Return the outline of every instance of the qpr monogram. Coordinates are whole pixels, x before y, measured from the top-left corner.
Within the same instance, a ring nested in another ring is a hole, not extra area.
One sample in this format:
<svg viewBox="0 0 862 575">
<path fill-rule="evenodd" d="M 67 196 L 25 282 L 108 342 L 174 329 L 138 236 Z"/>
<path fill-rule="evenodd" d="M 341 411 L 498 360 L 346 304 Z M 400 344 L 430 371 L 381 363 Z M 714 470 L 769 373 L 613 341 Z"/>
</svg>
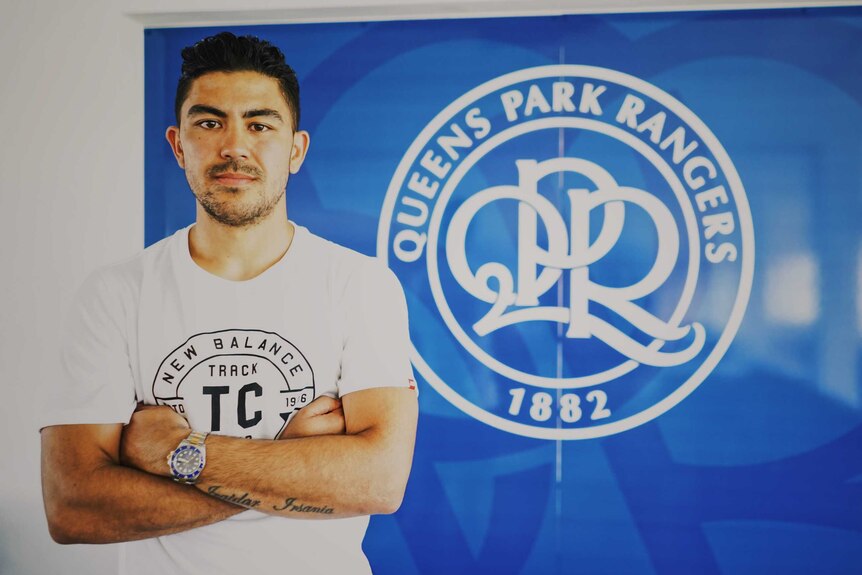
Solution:
<svg viewBox="0 0 862 575">
<path fill-rule="evenodd" d="M 473 88 L 437 114 L 409 147 L 390 183 L 379 226 L 378 253 L 399 276 L 407 292 L 416 369 L 442 396 L 468 415 L 507 432 L 547 439 L 586 439 L 625 431 L 655 418 L 676 405 L 706 379 L 728 349 L 744 314 L 753 275 L 753 233 L 750 213 L 741 182 L 725 150 L 701 120 L 676 99 L 643 80 L 604 68 L 562 65 L 524 69 Z"/>
<path fill-rule="evenodd" d="M 634 302 L 652 293 L 667 280 L 676 262 L 679 249 L 679 237 L 670 211 L 652 195 L 634 188 L 620 188 L 607 171 L 585 159 L 559 158 L 544 161 L 518 160 L 519 186 L 499 186 L 478 192 L 460 206 L 452 217 L 446 241 L 446 255 L 455 279 L 471 295 L 492 305 L 489 312 L 471 327 L 480 336 L 516 323 L 528 321 L 551 321 L 568 325 L 564 337 L 587 339 L 595 336 L 626 357 L 647 365 L 666 366 L 686 363 L 704 346 L 703 325 L 694 322 L 696 338 L 684 349 L 668 354 L 640 344 L 609 323 L 588 311 L 591 300 L 611 310 L 654 339 L 677 341 L 689 333 L 689 326 L 671 325 L 654 316 Z M 608 287 L 590 281 L 589 266 L 599 261 L 617 244 L 623 229 L 626 202 L 642 208 L 654 224 L 658 239 L 656 260 L 648 274 L 633 285 L 622 287 Z M 493 202 L 506 199 L 518 202 L 517 287 L 511 270 L 499 262 L 484 263 L 472 274 L 465 249 L 468 226 L 482 208 Z M 538 193 L 537 184 L 542 177 L 563 171 L 583 174 L 595 185 L 595 189 L 568 189 L 567 193 L 570 205 L 569 229 L 553 204 Z M 568 306 L 541 306 L 539 298 L 559 282 L 564 269 L 568 271 Z M 590 238 L 590 211 L 603 207 L 604 222 L 593 243 Z M 539 222 L 547 230 L 548 246 L 545 250 L 537 242 Z M 491 278 L 497 281 L 498 292 L 487 287 Z"/>
</svg>

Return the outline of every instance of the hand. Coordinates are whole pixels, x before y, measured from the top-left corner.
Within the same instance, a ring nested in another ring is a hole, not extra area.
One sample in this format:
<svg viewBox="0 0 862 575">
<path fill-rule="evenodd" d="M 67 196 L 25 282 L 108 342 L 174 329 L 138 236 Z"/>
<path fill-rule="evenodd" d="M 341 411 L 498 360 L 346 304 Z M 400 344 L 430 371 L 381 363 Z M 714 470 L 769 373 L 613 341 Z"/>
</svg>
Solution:
<svg viewBox="0 0 862 575">
<path fill-rule="evenodd" d="M 317 398 L 296 413 L 281 434 L 277 439 L 289 439 L 303 437 L 326 435 L 337 435 L 345 433 L 345 424 L 341 400 L 324 395 Z"/>
<path fill-rule="evenodd" d="M 120 446 L 120 459 L 123 464 L 155 475 L 170 476 L 169 469 L 166 461 L 168 456 L 191 431 L 187 421 L 170 407 L 139 404 L 130 421 L 123 429 Z"/>
</svg>

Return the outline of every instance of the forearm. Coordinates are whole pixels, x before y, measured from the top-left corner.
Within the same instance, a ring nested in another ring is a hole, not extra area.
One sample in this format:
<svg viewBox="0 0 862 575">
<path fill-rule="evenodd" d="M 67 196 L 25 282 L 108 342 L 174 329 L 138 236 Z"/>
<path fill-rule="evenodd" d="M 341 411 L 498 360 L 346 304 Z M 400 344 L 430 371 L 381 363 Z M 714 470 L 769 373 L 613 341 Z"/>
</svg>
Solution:
<svg viewBox="0 0 862 575">
<path fill-rule="evenodd" d="M 204 495 L 169 479 L 152 475 L 121 465 L 108 453 L 84 454 L 75 446 L 85 439 L 69 429 L 47 428 L 43 432 L 43 451 L 42 468 L 44 501 L 51 536 L 59 543 L 109 543 L 142 539 L 179 532 L 219 521 L 236 514 L 244 509 Z"/>
<path fill-rule="evenodd" d="M 393 512 L 400 505 L 411 466 L 418 408 L 415 393 L 407 388 L 375 388 L 346 395 L 342 399 L 344 416 L 340 407 L 315 415 L 314 410 L 334 400 L 322 396 L 295 415 L 285 431 L 289 439 L 256 440 L 210 434 L 206 442 L 206 465 L 197 480 L 196 490 L 217 500 L 271 514 L 297 518 L 330 518 Z M 123 462 L 148 473 L 165 477 L 170 474 L 164 459 L 189 432 L 184 420 L 167 407 L 141 409 L 134 414 L 123 435 Z M 331 419 L 337 422 L 336 431 L 323 421 Z"/>
<path fill-rule="evenodd" d="M 393 444 L 389 449 L 386 437 L 375 437 L 375 430 L 352 435 L 308 437 L 281 441 L 256 441 L 211 435 L 207 442 L 208 463 L 196 486 L 202 493 L 265 513 L 305 519 L 321 519 L 393 512 L 399 506 L 409 470 L 412 452 L 406 452 Z"/>
</svg>

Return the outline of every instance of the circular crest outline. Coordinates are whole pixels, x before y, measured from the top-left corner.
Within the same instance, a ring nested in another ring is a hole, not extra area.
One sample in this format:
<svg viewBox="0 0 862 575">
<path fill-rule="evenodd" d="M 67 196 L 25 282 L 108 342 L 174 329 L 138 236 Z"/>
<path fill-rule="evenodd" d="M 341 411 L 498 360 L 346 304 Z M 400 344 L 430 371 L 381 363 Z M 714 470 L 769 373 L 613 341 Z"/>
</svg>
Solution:
<svg viewBox="0 0 862 575">
<path fill-rule="evenodd" d="M 754 234 L 752 217 L 742 182 L 727 152 L 709 128 L 686 106 L 659 88 L 637 77 L 611 69 L 582 65 L 550 65 L 522 69 L 492 79 L 469 90 L 440 111 L 423 129 L 407 149 L 393 174 L 380 213 L 377 242 L 377 256 L 389 265 L 390 224 L 399 195 L 410 169 L 433 136 L 457 114 L 478 100 L 504 87 L 532 80 L 575 78 L 611 82 L 649 97 L 671 111 L 694 131 L 714 157 L 727 182 L 738 220 L 740 236 L 739 282 L 733 306 L 719 338 L 706 357 L 690 376 L 673 391 L 649 407 L 622 419 L 589 427 L 575 428 L 556 428 L 533 426 L 508 419 L 487 411 L 467 400 L 438 376 L 411 342 L 411 360 L 419 372 L 444 398 L 467 415 L 501 430 L 527 437 L 556 440 L 592 439 L 627 431 L 661 416 L 693 392 L 715 368 L 725 354 L 736 335 L 745 313 L 752 288 L 754 267 Z"/>
</svg>

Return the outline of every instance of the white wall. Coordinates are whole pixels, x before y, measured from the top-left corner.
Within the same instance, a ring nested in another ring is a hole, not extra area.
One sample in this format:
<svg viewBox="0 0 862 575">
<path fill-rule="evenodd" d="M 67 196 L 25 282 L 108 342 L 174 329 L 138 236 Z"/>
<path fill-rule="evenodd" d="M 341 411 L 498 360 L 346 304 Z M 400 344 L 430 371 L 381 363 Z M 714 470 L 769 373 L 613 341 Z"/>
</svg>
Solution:
<svg viewBox="0 0 862 575">
<path fill-rule="evenodd" d="M 143 247 L 143 24 L 176 24 L 407 17 L 527 13 L 548 13 L 732 7 L 746 7 L 752 3 L 735 0 L 705 3 L 648 0 L 503 2 L 492 0 L 417 2 L 395 0 L 258 0 L 252 13 L 240 0 L 143 0 L 68 2 L 61 0 L 34 2 L 0 0 L 0 133 L 2 137 L 0 163 L 0 266 L 3 288 L 0 304 L 0 419 L 3 433 L 0 447 L 0 574 L 109 573 L 115 571 L 115 547 L 59 546 L 48 539 L 39 486 L 39 438 L 35 424 L 39 385 L 57 383 L 58 326 L 75 288 L 92 268 L 130 254 Z M 859 4 L 855 2 L 808 2 L 759 3 L 763 5 Z"/>
<path fill-rule="evenodd" d="M 81 282 L 88 269 L 141 248 L 143 235 L 142 102 L 143 86 L 141 68 L 143 45 L 140 27 L 107 2 L 97 0 L 82 8 L 60 0 L 37 3 L 19 2 L 8 6 L 4 0 L 0 38 L 0 77 L 2 82 L 0 180 L 0 267 L 4 294 L 0 306 L 0 379 L 3 440 L 0 445 L 0 574 L 109 573 L 116 562 L 110 548 L 59 547 L 48 539 L 39 486 L 39 436 L 33 422 L 38 411 L 36 388 L 43 382 L 57 381 L 58 322 L 69 302 L 72 288 Z"/>
</svg>

